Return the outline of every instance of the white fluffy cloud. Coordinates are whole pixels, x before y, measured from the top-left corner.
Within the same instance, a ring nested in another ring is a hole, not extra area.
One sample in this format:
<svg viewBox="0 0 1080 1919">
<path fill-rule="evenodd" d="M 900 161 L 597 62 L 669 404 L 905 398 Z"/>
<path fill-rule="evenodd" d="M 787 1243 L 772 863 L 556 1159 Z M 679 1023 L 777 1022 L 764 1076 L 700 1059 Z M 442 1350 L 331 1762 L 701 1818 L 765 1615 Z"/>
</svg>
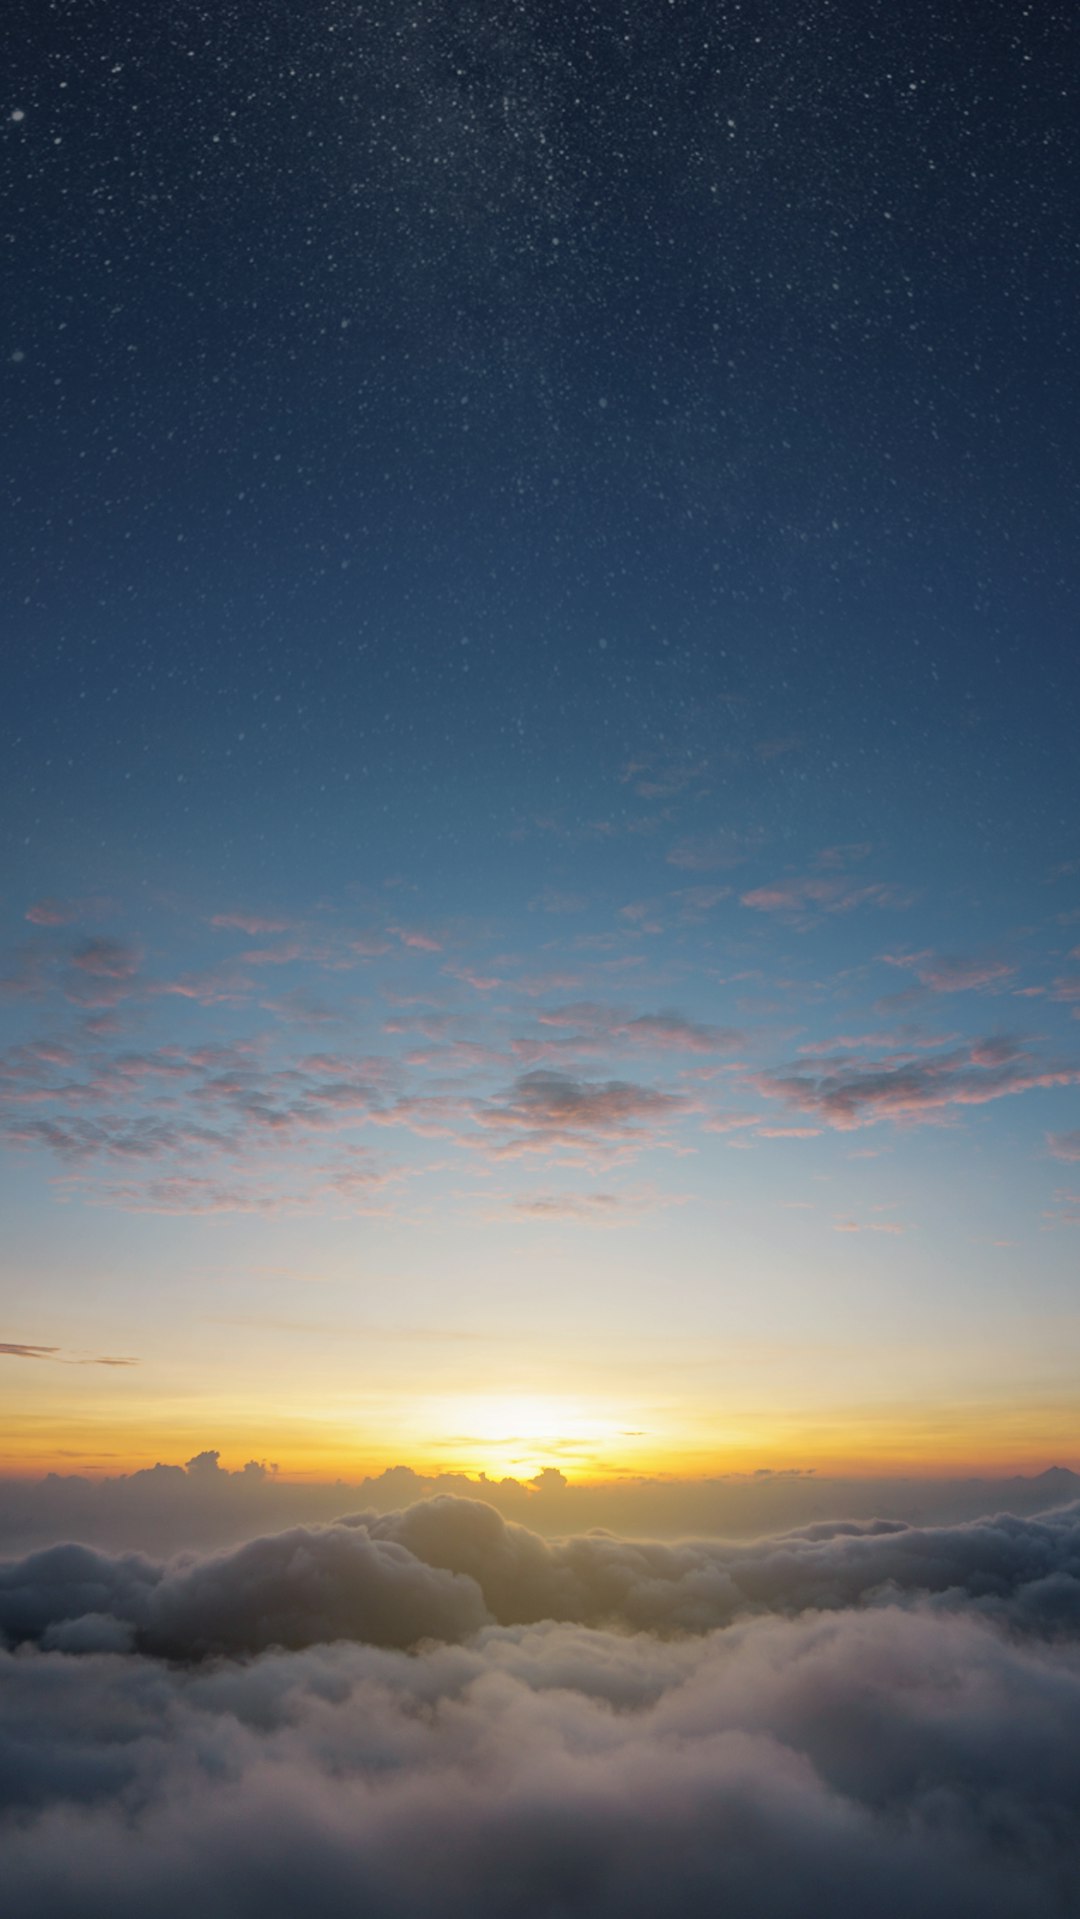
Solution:
<svg viewBox="0 0 1080 1919">
<path fill-rule="evenodd" d="M 644 1919 L 664 1910 L 696 1917 L 729 1907 L 765 1919 L 983 1915 L 988 1919 L 1063 1919 L 1077 1911 L 1080 1852 L 1074 1812 L 1080 1792 L 1080 1510 L 939 1529 L 824 1527 L 744 1547 L 706 1541 L 673 1547 L 595 1536 L 548 1544 L 473 1502 L 438 1500 L 396 1514 L 271 1536 L 226 1554 L 163 1564 L 64 1546 L 0 1568 L 0 1607 L 11 1648 L 0 1655 L 0 1782 L 6 1919 L 190 1919 L 277 1919 L 312 1910 L 323 1919 L 488 1919 Z"/>
</svg>

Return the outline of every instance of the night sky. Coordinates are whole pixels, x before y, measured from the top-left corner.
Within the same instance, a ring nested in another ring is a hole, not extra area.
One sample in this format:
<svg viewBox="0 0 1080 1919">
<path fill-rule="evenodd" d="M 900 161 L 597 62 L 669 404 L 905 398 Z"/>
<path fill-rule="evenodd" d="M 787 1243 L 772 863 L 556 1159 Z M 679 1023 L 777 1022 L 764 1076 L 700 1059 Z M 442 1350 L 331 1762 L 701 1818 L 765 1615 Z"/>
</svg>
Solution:
<svg viewBox="0 0 1080 1919">
<path fill-rule="evenodd" d="M 224 4 L 12 0 L 3 107 L 3 881 L 7 1253 L 4 1457 L 16 1466 L 145 1464 L 211 1443 L 301 1472 L 393 1463 L 587 1474 L 844 1462 L 1022 1468 L 1075 1460 L 1080 1119 L 1080 887 L 1077 453 L 1080 148 L 1076 19 L 1066 6 L 686 3 Z"/>
</svg>

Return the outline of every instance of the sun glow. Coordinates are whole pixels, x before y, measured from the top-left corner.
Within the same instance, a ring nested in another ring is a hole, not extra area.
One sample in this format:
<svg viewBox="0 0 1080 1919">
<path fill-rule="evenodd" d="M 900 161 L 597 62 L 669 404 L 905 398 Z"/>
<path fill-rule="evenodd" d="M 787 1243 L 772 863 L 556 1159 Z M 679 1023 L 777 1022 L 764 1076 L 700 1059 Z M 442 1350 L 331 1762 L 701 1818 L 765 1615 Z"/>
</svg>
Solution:
<svg viewBox="0 0 1080 1919">
<path fill-rule="evenodd" d="M 526 1394 L 454 1399 L 438 1407 L 439 1438 L 435 1443 L 453 1467 L 494 1477 L 508 1475 L 527 1478 L 547 1467 L 558 1467 L 568 1473 L 596 1471 L 601 1466 L 621 1463 L 639 1435 L 627 1432 L 615 1418 L 584 1409 L 580 1403 L 556 1396 Z"/>
</svg>

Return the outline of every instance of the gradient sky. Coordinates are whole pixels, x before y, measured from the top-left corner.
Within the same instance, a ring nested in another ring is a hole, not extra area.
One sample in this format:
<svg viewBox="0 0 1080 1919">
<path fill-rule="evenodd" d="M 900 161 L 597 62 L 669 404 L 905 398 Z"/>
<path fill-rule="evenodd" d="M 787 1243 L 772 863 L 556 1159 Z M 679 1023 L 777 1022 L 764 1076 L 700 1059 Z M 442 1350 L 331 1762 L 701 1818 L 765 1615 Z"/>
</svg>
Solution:
<svg viewBox="0 0 1080 1919">
<path fill-rule="evenodd" d="M 18 4 L 5 77 L 3 434 L 4 1274 L 0 1449 L 7 1469 L 116 1470 L 213 1446 L 302 1474 L 413 1466 L 579 1476 L 791 1466 L 993 1469 L 1080 1463 L 1080 896 L 1076 205 L 1080 202 L 1076 22 L 1066 7 L 599 3 L 195 5 Z"/>
</svg>

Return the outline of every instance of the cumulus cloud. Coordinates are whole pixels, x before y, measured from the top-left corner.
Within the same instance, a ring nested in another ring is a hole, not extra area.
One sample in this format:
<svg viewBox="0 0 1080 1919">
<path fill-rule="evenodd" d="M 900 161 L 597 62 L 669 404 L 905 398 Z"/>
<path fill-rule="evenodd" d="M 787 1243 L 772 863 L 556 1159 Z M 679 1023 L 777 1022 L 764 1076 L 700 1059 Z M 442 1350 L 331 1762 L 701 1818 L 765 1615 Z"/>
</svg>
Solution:
<svg viewBox="0 0 1080 1919">
<path fill-rule="evenodd" d="M 990 1919 L 1068 1919 L 1080 1866 L 1080 1652 L 1077 1648 L 1080 1508 L 1046 1520 L 938 1530 L 831 1526 L 739 1549 L 711 1541 L 671 1548 L 601 1536 L 546 1544 L 479 1507 L 442 1500 L 391 1515 L 253 1542 L 241 1553 L 162 1566 L 133 1555 L 112 1559 L 73 1546 L 2 1569 L 0 1605 L 20 1653 L 0 1653 L 6 1919 L 186 1919 L 192 1910 L 279 1919 L 305 1909 L 336 1919 L 362 1911 L 380 1918 L 640 1919 L 732 1909 L 780 1919 L 980 1915 Z"/>
<path fill-rule="evenodd" d="M 406 1648 L 431 1637 L 457 1642 L 490 1623 L 511 1626 L 544 1620 L 637 1632 L 706 1633 L 748 1616 L 838 1609 L 915 1599 L 950 1610 L 966 1605 L 1019 1629 L 1080 1631 L 1080 1504 L 1031 1519 L 1004 1514 L 953 1527 L 913 1527 L 898 1521 L 821 1522 L 775 1538 L 743 1543 L 715 1540 L 643 1541 L 596 1533 L 548 1541 L 481 1501 L 441 1496 L 384 1514 L 368 1511 L 325 1526 L 297 1527 L 251 1540 L 230 1551 L 161 1562 L 133 1552 L 117 1556 L 66 1543 L 0 1565 L 0 1629 L 9 1644 L 43 1641 L 89 1613 L 128 1626 L 141 1650 L 177 1658 L 254 1653 L 276 1644 L 295 1648 L 341 1638 Z M 216 1455 L 208 1454 L 187 1469 L 216 1472 Z"/>
</svg>

